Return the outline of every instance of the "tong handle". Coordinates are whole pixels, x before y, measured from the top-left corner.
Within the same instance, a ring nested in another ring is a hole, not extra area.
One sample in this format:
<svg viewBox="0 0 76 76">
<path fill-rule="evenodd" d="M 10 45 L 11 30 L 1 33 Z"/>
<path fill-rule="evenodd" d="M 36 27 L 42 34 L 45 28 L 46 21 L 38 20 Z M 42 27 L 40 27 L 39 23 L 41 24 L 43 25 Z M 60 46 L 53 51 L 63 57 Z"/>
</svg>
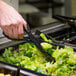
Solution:
<svg viewBox="0 0 76 76">
<path fill-rule="evenodd" d="M 76 20 L 76 17 L 70 17 L 58 15 L 56 15 L 52 17 L 62 19 L 69 20 Z"/>
<path fill-rule="evenodd" d="M 52 17 L 58 17 L 70 20 L 76 20 L 76 17 L 70 17 L 58 15 L 56 15 Z"/>
<path fill-rule="evenodd" d="M 62 22 L 65 22 L 72 23 L 76 22 L 76 17 L 68 17 L 59 15 L 55 15 L 55 16 L 52 17 L 56 19 L 57 19 Z"/>
<path fill-rule="evenodd" d="M 30 29 L 29 24 L 26 29 L 25 27 L 24 30 L 28 35 L 32 42 L 33 41 L 35 43 L 36 43 L 36 39 L 37 40 L 32 33 Z"/>
<path fill-rule="evenodd" d="M 28 33 L 32 33 L 31 32 L 29 25 L 28 24 L 26 29 L 24 26 L 24 30 L 28 35 Z"/>
<path fill-rule="evenodd" d="M 56 19 L 57 19 L 62 22 L 64 23 L 65 22 L 69 24 L 72 28 L 76 28 L 76 17 L 68 17 L 59 15 L 55 15 L 55 16 L 52 17 Z"/>
</svg>

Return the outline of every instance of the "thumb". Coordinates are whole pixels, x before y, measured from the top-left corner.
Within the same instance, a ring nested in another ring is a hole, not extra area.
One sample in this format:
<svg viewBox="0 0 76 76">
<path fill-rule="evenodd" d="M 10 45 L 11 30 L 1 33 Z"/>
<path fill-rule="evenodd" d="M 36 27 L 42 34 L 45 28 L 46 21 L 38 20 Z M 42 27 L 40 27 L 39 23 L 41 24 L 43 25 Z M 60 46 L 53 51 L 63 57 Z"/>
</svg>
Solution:
<svg viewBox="0 0 76 76">
<path fill-rule="evenodd" d="M 27 29 L 27 25 L 28 26 L 26 21 L 24 19 L 23 22 L 23 27 Z"/>
</svg>

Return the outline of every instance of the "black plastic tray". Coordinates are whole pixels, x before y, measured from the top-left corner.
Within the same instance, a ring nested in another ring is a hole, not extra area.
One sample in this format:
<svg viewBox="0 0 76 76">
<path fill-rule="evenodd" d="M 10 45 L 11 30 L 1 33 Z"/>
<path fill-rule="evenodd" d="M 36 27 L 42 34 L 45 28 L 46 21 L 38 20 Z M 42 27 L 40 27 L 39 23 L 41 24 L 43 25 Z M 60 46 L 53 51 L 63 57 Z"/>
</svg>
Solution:
<svg viewBox="0 0 76 76">
<path fill-rule="evenodd" d="M 9 69 L 13 71 L 16 71 L 16 75 L 19 71 L 19 73 L 23 74 L 23 76 L 48 76 L 43 74 L 42 74 L 38 72 L 30 70 L 26 68 L 21 67 L 10 63 L 6 62 L 0 60 L 0 66 L 5 67 L 3 68 Z M 16 47 L 20 44 L 23 44 L 27 42 L 25 41 L 16 41 L 18 42 L 14 41 L 10 43 L 7 43 L 1 47 L 0 48 L 0 55 L 2 55 L 2 53 L 3 53 L 5 48 L 12 47 Z M 31 41 L 28 41 L 29 39 L 30 38 L 27 39 L 26 37 L 27 41 L 29 42 Z M 20 76 L 18 75 L 17 75 L 15 76 Z"/>
</svg>

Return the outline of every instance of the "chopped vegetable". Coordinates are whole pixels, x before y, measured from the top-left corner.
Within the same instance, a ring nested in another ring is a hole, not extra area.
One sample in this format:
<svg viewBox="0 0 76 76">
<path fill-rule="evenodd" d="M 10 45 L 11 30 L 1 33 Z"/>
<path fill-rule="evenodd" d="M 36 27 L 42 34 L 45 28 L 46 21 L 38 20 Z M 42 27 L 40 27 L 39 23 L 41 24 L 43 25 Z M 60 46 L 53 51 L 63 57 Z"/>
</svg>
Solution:
<svg viewBox="0 0 76 76">
<path fill-rule="evenodd" d="M 48 61 L 48 57 L 44 54 L 41 52 L 39 50 L 35 45 L 36 44 L 30 43 L 25 43 L 21 45 L 19 45 L 19 48 L 14 50 L 12 53 L 11 49 L 12 51 L 13 47 L 12 48 L 10 47 L 5 49 L 5 51 L 2 55 L 1 57 L 0 55 L 0 60 L 11 63 L 16 65 L 20 65 L 25 68 L 36 71 L 37 72 L 38 72 L 51 76 L 76 76 L 76 71 L 72 69 L 76 67 L 76 54 L 74 54 L 74 50 L 70 47 L 65 46 L 64 48 L 60 48 L 56 47 L 56 48 L 57 49 L 53 48 L 53 45 L 46 43 L 41 43 L 41 45 L 45 51 L 49 52 L 55 59 L 55 62 L 51 61 L 53 62 Z M 44 39 L 44 40 L 48 42 L 52 42 L 51 40 L 46 38 L 46 37 L 42 32 L 40 36 Z"/>
</svg>

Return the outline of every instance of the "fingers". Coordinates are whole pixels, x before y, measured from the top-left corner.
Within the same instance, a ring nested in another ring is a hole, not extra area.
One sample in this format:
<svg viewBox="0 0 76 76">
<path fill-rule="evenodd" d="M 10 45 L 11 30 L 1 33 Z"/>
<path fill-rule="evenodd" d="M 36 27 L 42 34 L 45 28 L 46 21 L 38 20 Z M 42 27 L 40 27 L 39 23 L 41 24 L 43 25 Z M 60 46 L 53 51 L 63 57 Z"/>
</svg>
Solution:
<svg viewBox="0 0 76 76">
<path fill-rule="evenodd" d="M 3 29 L 3 33 L 6 35 L 8 35 L 8 33 L 6 27 L 0 27 Z"/>
<path fill-rule="evenodd" d="M 2 28 L 4 33 L 4 34 L 13 39 L 22 39 L 23 37 L 24 32 L 23 29 L 23 24 L 16 24 L 18 25 L 14 24 L 16 25 L 5 26 Z"/>
<path fill-rule="evenodd" d="M 21 22 L 19 21 L 15 24 L 7 25 L 9 26 L 6 25 L 2 26 L 3 31 L 5 34 L 6 35 L 11 38 L 14 39 L 22 39 L 23 37 L 24 31 L 23 27 L 27 28 L 27 24 L 24 20 L 23 18 Z"/>
<path fill-rule="evenodd" d="M 11 26 L 12 30 L 12 34 L 14 39 L 18 39 L 18 34 L 17 25 L 16 24 Z"/>
<path fill-rule="evenodd" d="M 25 20 L 23 18 L 23 27 L 26 28 L 27 28 L 27 24 Z"/>
<path fill-rule="evenodd" d="M 23 28 L 23 24 L 21 23 L 19 23 L 18 27 L 17 25 L 18 35 L 18 39 L 22 39 L 23 37 L 24 32 Z"/>
<path fill-rule="evenodd" d="M 9 26 L 4 26 L 3 29 L 4 34 L 10 38 L 13 38 L 11 39 L 16 38 L 14 35 L 13 29 L 11 24 L 10 26 Z M 15 29 L 14 28 L 14 30 L 15 30 Z"/>
</svg>

